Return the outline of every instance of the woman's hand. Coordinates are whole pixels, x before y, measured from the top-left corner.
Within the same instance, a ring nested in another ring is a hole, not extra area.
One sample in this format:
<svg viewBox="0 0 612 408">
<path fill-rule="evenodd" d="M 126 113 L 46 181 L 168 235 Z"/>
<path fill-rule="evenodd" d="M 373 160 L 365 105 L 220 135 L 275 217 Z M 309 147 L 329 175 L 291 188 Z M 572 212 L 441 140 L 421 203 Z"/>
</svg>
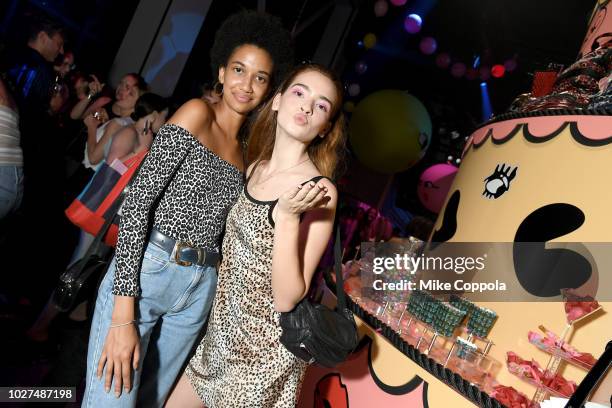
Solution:
<svg viewBox="0 0 612 408">
<path fill-rule="evenodd" d="M 317 208 L 325 207 L 330 198 L 326 194 L 328 190 L 322 182 L 316 183 L 312 181 L 309 183 L 292 188 L 280 196 L 277 206 L 279 215 L 289 215 L 298 216 L 307 211 Z"/>
<path fill-rule="evenodd" d="M 114 391 L 118 398 L 121 394 L 122 384 L 124 390 L 129 393 L 132 386 L 131 379 L 132 369 L 137 370 L 140 357 L 140 345 L 138 333 L 134 324 L 123 325 L 125 326 L 113 327 L 109 329 L 98 365 L 96 374 L 99 380 L 101 378 L 106 364 L 105 383 L 105 391 L 109 393 L 114 375 L 115 381 Z"/>
<path fill-rule="evenodd" d="M 91 76 L 90 74 L 91 80 L 88 84 L 89 88 L 89 99 L 100 92 L 104 86 L 105 84 L 100 83 L 100 82 L 96 76 L 92 74 Z"/>
<path fill-rule="evenodd" d="M 108 114 L 105 109 L 101 108 L 102 109 L 97 110 L 90 115 L 87 115 L 84 120 L 83 120 L 88 129 L 91 128 L 97 128 L 99 125 L 104 123 L 109 120 Z"/>
<path fill-rule="evenodd" d="M 90 114 L 92 115 L 87 115 L 83 120 L 83 121 L 88 129 L 95 128 L 96 128 L 100 125 L 100 121 L 97 118 L 95 114 Z"/>
</svg>

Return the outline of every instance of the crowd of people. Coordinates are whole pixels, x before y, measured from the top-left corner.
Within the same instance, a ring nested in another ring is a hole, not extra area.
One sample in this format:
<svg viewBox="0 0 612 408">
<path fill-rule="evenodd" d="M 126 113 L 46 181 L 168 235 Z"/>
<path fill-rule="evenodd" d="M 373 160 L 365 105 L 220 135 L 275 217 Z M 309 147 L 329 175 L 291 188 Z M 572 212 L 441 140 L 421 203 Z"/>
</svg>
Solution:
<svg viewBox="0 0 612 408">
<path fill-rule="evenodd" d="M 25 299 L 37 313 L 25 334 L 31 343 L 48 343 L 51 326 L 59 318 L 71 321 L 82 334 L 60 343 L 62 350 L 53 370 L 43 381 L 47 385 L 84 385 L 83 406 L 195 406 L 220 407 L 237 406 L 294 407 L 307 364 L 280 345 L 279 314 L 289 312 L 307 295 L 332 233 L 339 196 L 333 180 L 345 149 L 345 129 L 342 108 L 343 87 L 332 71 L 320 65 L 307 63 L 294 67 L 290 34 L 275 17 L 257 12 L 242 12 L 229 17 L 216 34 L 211 53 L 212 68 L 217 83 L 200 98 L 187 101 L 174 112 L 170 101 L 149 91 L 144 79 L 138 73 L 127 73 L 114 90 L 93 75 L 75 70 L 75 54 L 64 49 L 65 30 L 43 15 L 32 18 L 27 45 L 1 64 L 0 94 L 0 245 L 12 254 L 10 268 L 16 271 L 26 263 L 35 276 L 16 276 L 11 284 L 5 283 L 5 294 Z M 85 257 L 96 236 L 69 223 L 63 212 L 104 165 L 138 167 L 122 206 L 118 239 L 108 270 L 95 280 L 100 289 L 65 313 L 58 312 L 53 293 L 59 274 Z M 388 240 L 392 233 L 391 224 L 374 209 L 358 208 L 355 213 L 340 220 L 344 248 L 355 252 L 360 242 Z"/>
</svg>

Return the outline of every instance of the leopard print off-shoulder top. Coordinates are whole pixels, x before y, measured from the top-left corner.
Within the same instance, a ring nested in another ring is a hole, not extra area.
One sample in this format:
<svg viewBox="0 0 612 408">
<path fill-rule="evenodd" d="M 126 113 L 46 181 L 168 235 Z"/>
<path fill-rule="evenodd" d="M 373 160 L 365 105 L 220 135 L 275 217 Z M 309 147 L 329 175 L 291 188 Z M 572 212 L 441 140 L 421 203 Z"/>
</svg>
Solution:
<svg viewBox="0 0 612 408">
<path fill-rule="evenodd" d="M 218 251 L 220 237 L 229 210 L 241 191 L 244 184 L 244 175 L 239 169 L 222 159 L 198 141 L 195 136 L 185 129 L 173 124 L 166 124 L 160 130 L 131 187 L 123 205 L 116 251 L 116 271 L 113 289 L 113 295 L 132 296 L 140 296 L 139 277 L 139 269 L 147 238 L 150 211 L 157 198 L 162 195 L 154 214 L 153 226 L 161 232 L 175 239 L 188 242 L 193 246 L 202 247 L 208 250 Z"/>
</svg>

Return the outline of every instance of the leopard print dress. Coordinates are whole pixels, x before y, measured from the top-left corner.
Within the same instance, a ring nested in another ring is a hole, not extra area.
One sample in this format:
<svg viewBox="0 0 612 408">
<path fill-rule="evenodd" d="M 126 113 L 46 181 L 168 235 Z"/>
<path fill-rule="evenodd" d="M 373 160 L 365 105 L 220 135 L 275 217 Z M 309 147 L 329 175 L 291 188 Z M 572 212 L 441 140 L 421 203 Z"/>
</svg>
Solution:
<svg viewBox="0 0 612 408">
<path fill-rule="evenodd" d="M 280 313 L 274 310 L 271 277 L 274 230 L 271 214 L 277 201 L 259 201 L 250 196 L 245 185 L 237 201 L 230 211 L 226 225 L 226 234 L 223 241 L 223 260 L 219 270 L 218 286 L 206 335 L 197 349 L 185 372 L 196 392 L 208 408 L 244 407 L 255 408 L 268 408 L 295 407 L 307 364 L 290 353 L 280 342 L 281 330 L 279 323 Z"/>
</svg>

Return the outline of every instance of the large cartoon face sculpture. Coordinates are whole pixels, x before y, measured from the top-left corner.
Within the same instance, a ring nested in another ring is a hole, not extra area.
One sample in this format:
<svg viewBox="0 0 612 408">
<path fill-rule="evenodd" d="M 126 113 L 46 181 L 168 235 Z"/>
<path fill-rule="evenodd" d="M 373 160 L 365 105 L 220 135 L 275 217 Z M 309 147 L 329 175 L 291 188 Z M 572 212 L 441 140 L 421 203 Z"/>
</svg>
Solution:
<svg viewBox="0 0 612 408">
<path fill-rule="evenodd" d="M 482 126 L 468 139 L 461 167 L 455 179 L 435 227 L 432 242 L 511 242 L 512 253 L 496 269 L 519 283 L 518 288 L 531 298 L 520 300 L 559 299 L 560 288 L 575 288 L 588 289 L 588 293 L 602 295 L 602 288 L 611 288 L 610 271 L 602 269 L 604 264 L 610 265 L 608 257 L 601 258 L 597 245 L 584 243 L 612 242 L 612 189 L 609 184 L 612 173 L 612 116 L 578 115 L 532 116 L 499 121 Z M 573 243 L 574 247 L 555 248 L 558 242 Z M 538 243 L 528 245 L 524 242 Z"/>
</svg>

